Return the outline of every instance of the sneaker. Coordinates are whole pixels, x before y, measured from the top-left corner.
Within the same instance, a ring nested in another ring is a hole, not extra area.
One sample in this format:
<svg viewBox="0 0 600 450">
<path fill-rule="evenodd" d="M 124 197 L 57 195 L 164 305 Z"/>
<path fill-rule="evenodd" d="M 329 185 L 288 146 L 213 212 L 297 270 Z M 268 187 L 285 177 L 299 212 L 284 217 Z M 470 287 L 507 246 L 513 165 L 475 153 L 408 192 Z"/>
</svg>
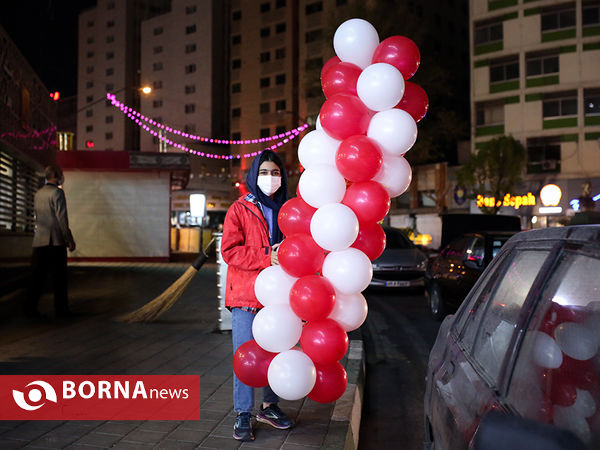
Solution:
<svg viewBox="0 0 600 450">
<path fill-rule="evenodd" d="M 248 412 L 242 412 L 237 415 L 234 426 L 233 437 L 234 439 L 242 441 L 250 441 L 254 440 L 254 436 L 250 420 L 252 415 Z"/>
<path fill-rule="evenodd" d="M 279 408 L 277 404 L 272 404 L 266 408 L 261 407 L 256 417 L 259 422 L 266 423 L 278 429 L 287 429 L 291 428 L 295 423 Z"/>
</svg>

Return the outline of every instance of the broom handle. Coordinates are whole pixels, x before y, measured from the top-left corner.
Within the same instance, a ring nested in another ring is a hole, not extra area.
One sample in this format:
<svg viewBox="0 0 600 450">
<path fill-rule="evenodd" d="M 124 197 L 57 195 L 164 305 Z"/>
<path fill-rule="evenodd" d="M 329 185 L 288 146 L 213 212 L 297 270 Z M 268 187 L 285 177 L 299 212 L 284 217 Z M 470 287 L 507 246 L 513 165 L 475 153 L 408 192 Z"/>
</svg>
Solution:
<svg viewBox="0 0 600 450">
<path fill-rule="evenodd" d="M 208 243 L 194 262 L 192 263 L 192 267 L 193 267 L 197 270 L 199 270 L 206 261 L 207 257 L 206 252 L 208 250 L 215 240 L 215 238 L 212 238 L 210 242 Z"/>
</svg>

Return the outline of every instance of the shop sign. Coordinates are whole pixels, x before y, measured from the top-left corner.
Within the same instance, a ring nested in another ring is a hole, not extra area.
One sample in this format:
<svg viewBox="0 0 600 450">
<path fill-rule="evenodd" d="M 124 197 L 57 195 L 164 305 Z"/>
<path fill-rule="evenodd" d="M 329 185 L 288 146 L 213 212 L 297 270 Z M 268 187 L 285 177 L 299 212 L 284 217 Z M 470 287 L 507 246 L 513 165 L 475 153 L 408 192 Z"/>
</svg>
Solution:
<svg viewBox="0 0 600 450">
<path fill-rule="evenodd" d="M 536 198 L 530 191 L 526 195 L 514 196 L 509 193 L 506 194 L 502 200 L 496 200 L 495 197 L 487 197 L 479 194 L 476 199 L 477 203 L 477 207 L 481 208 L 482 207 L 511 207 L 518 210 L 522 206 L 536 206 Z"/>
</svg>

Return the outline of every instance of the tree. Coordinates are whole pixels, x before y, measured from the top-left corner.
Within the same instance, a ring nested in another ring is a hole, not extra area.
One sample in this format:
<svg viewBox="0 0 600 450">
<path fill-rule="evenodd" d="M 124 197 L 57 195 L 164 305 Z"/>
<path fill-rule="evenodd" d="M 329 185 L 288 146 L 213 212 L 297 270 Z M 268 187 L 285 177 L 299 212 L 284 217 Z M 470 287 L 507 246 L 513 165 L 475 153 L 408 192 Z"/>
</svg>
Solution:
<svg viewBox="0 0 600 450">
<path fill-rule="evenodd" d="M 476 198 L 477 194 L 494 197 L 495 201 L 493 207 L 480 207 L 483 213 L 497 214 L 501 207 L 502 200 L 506 194 L 511 192 L 522 181 L 522 172 L 526 157 L 526 153 L 522 144 L 511 136 L 501 136 L 488 142 L 476 153 L 472 154 L 467 162 L 457 173 L 458 182 L 466 188 L 469 198 Z"/>
</svg>

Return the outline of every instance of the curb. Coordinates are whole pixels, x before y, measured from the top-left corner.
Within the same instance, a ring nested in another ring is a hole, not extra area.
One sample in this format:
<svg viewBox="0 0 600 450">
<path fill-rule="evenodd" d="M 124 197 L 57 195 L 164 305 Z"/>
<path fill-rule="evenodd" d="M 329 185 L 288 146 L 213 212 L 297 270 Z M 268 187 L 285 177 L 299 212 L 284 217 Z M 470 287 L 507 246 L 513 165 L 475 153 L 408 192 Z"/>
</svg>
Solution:
<svg viewBox="0 0 600 450">
<path fill-rule="evenodd" d="M 329 427 L 322 448 L 329 449 L 357 450 L 358 446 L 364 388 L 365 378 L 365 353 L 362 340 L 351 340 L 350 342 L 347 360 L 345 366 L 347 374 L 348 384 L 344 393 L 335 403 Z"/>
</svg>

